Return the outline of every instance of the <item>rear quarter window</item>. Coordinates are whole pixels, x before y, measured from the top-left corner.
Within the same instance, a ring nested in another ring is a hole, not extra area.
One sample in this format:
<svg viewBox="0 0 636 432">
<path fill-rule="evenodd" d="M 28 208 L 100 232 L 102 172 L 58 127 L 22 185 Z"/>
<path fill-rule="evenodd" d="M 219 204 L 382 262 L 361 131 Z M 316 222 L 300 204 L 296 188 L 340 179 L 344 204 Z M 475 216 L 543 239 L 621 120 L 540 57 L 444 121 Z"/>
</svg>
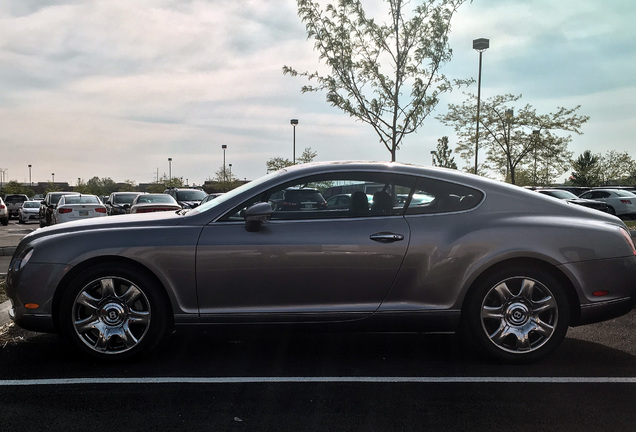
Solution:
<svg viewBox="0 0 636 432">
<path fill-rule="evenodd" d="M 481 191 L 467 186 L 435 179 L 428 179 L 420 178 L 417 183 L 415 190 L 406 210 L 406 215 L 419 214 L 427 214 L 453 212 L 470 210 L 478 205 L 483 199 L 484 195 Z"/>
</svg>

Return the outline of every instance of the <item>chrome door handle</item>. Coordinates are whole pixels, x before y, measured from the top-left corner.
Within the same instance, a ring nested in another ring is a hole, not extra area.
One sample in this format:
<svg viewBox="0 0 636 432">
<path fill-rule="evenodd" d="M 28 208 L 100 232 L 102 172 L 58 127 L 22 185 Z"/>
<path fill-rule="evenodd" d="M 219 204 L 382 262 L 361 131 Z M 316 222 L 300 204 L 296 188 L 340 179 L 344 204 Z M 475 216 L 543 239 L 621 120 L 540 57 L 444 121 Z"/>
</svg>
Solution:
<svg viewBox="0 0 636 432">
<path fill-rule="evenodd" d="M 395 233 L 385 232 L 381 232 L 375 234 L 369 235 L 371 240 L 383 243 L 389 243 L 397 241 L 400 241 L 404 239 L 404 235 Z"/>
</svg>

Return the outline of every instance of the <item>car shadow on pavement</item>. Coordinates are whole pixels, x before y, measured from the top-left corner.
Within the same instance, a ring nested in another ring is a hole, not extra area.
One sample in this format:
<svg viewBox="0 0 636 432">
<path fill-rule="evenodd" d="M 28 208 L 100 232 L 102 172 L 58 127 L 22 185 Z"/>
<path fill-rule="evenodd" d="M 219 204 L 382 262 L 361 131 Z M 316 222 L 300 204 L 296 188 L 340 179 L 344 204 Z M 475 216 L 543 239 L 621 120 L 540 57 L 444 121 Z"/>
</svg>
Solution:
<svg viewBox="0 0 636 432">
<path fill-rule="evenodd" d="M 60 377 L 84 377 L 88 376 L 111 377 L 178 376 L 231 377 L 262 376 L 273 377 L 314 377 L 318 376 L 361 377 L 517 376 L 634 376 L 635 355 L 597 343 L 568 337 L 557 350 L 546 358 L 532 364 L 512 365 L 494 362 L 473 353 L 462 346 L 460 338 L 453 335 L 313 333 L 300 332 L 216 333 L 209 330 L 182 330 L 171 335 L 164 344 L 148 356 L 123 362 L 109 363 L 94 360 L 78 354 L 55 335 L 27 332 L 10 324 L 0 334 L 0 361 L 3 379 L 25 377 L 30 379 Z"/>
</svg>

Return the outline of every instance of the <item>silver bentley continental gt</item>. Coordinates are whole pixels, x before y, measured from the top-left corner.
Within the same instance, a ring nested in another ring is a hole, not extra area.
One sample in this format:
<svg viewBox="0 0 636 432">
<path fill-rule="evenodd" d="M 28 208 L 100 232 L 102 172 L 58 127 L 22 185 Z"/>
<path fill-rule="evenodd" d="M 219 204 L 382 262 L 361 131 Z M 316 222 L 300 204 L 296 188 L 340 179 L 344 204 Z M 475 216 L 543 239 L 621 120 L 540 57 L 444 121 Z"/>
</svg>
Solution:
<svg viewBox="0 0 636 432">
<path fill-rule="evenodd" d="M 41 229 L 26 236 L 17 247 L 6 279 L 12 318 L 22 328 L 42 332 L 58 332 L 82 352 L 99 358 L 117 360 L 148 352 L 175 328 L 193 324 L 287 326 L 319 325 L 349 331 L 462 332 L 463 340 L 498 360 L 512 362 L 533 361 L 553 351 L 565 337 L 568 327 L 610 319 L 631 311 L 636 299 L 636 248 L 624 223 L 614 216 L 566 203 L 518 187 L 451 170 L 391 163 L 333 162 L 295 166 L 271 173 L 189 211 L 166 212 L 79 221 Z M 348 195 L 349 206 L 328 206 L 330 196 Z"/>
</svg>

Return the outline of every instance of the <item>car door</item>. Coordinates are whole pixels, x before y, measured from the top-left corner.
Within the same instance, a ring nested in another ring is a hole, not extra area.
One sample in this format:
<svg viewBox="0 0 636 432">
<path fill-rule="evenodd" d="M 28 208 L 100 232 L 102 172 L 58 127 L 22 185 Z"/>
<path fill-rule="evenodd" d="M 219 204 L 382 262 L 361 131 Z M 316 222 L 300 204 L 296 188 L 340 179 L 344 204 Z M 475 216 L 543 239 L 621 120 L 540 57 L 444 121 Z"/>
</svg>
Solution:
<svg viewBox="0 0 636 432">
<path fill-rule="evenodd" d="M 377 310 L 393 283 L 406 253 L 410 236 L 409 227 L 403 216 L 403 204 L 397 204 L 392 213 L 379 215 L 370 212 L 362 217 L 346 209 L 330 210 L 326 208 L 295 211 L 274 211 L 271 222 L 265 223 L 258 232 L 247 232 L 239 210 L 222 219 L 206 226 L 203 230 L 197 247 L 197 289 L 202 319 L 256 321 L 273 320 L 281 322 L 321 320 L 343 320 L 360 318 Z M 394 179 L 365 178 L 350 180 L 352 187 L 362 188 L 371 183 L 387 186 L 394 192 L 398 186 L 402 192 L 415 181 L 406 178 L 397 186 Z M 324 190 L 334 179 L 310 182 L 305 179 L 297 183 L 307 187 L 320 187 Z M 263 197 L 256 197 L 240 207 L 247 207 L 252 202 L 264 201 Z M 274 189 L 268 194 L 277 196 Z"/>
</svg>

